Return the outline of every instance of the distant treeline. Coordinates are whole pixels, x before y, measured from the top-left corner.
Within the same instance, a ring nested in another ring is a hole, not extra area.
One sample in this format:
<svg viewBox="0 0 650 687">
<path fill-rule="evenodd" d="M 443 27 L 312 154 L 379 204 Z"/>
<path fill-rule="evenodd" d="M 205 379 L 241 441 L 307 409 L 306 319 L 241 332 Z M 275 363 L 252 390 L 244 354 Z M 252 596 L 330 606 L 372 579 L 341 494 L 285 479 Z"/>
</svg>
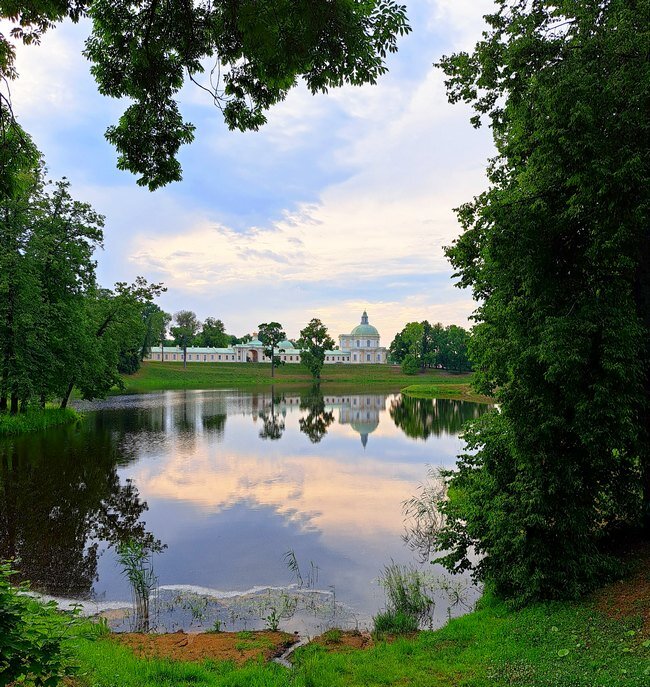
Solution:
<svg viewBox="0 0 650 687">
<path fill-rule="evenodd" d="M 425 321 L 408 323 L 395 337 L 389 347 L 389 355 L 392 362 L 401 364 L 404 372 L 414 374 L 420 369 L 435 367 L 458 371 L 468 371 L 472 369 L 468 354 L 468 345 L 470 338 L 470 333 L 461 327 L 454 325 L 450 325 L 446 327 L 439 323 L 433 325 Z"/>
</svg>

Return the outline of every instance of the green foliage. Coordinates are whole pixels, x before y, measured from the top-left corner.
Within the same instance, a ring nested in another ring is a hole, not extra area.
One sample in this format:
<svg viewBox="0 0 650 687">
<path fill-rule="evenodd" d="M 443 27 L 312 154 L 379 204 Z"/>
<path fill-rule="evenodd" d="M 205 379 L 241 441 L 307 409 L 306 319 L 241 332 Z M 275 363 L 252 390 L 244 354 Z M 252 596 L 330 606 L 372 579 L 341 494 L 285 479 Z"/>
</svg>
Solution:
<svg viewBox="0 0 650 687">
<path fill-rule="evenodd" d="M 318 318 L 313 318 L 300 333 L 300 338 L 298 342 L 298 346 L 301 351 L 301 361 L 303 365 L 309 369 L 314 379 L 319 381 L 325 358 L 325 352 L 334 348 L 335 342 L 330 336 L 325 325 Z"/>
<path fill-rule="evenodd" d="M 264 346 L 264 355 L 271 360 L 271 377 L 275 376 L 275 368 L 284 363 L 278 355 L 278 344 L 282 341 L 286 339 L 286 334 L 279 322 L 271 322 L 269 323 L 263 323 L 259 325 L 258 337 Z"/>
<path fill-rule="evenodd" d="M 175 344 L 183 349 L 183 366 L 187 367 L 187 348 L 192 345 L 201 325 L 193 311 L 181 310 L 174 315 L 175 326 L 171 328 L 171 333 Z"/>
<path fill-rule="evenodd" d="M 208 317 L 204 321 L 200 332 L 196 338 L 194 344 L 201 347 L 225 348 L 231 345 L 231 336 L 225 333 L 225 324 L 219 319 Z"/>
<path fill-rule="evenodd" d="M 420 366 L 416 357 L 411 354 L 407 354 L 402 361 L 401 366 L 401 370 L 403 374 L 409 375 L 413 375 L 417 374 L 420 369 Z"/>
<path fill-rule="evenodd" d="M 28 597 L 18 593 L 20 590 L 11 585 L 10 578 L 13 573 L 10 563 L 0 561 L 0 682 L 4 685 L 11 683 L 26 683 L 40 686 L 53 687 L 59 684 L 61 678 L 69 672 L 69 656 L 61 644 L 72 621 L 57 614 L 53 603 L 43 605 Z"/>
<path fill-rule="evenodd" d="M 595 586 L 616 565 L 606 551 L 622 530 L 638 527 L 650 511 L 650 453 L 648 442 L 650 309 L 649 150 L 650 63 L 647 58 L 649 0 L 550 4 L 500 0 L 494 13 L 487 17 L 489 28 L 472 53 L 442 58 L 450 101 L 472 102 L 477 127 L 485 115 L 492 125 L 497 153 L 488 170 L 490 189 L 457 211 L 464 232 L 447 252 L 463 287 L 471 287 L 479 304 L 470 347 L 479 392 L 495 395 L 501 409 L 482 418 L 467 437 L 472 453 L 461 457 L 458 473 L 447 478 L 462 499 L 446 502 L 447 528 L 438 545 L 451 552 L 443 560 L 454 569 L 474 568 L 478 577 L 493 583 L 497 592 L 520 601 L 579 596 Z M 482 554 L 476 564 L 467 556 L 472 548 Z"/>
<path fill-rule="evenodd" d="M 468 345 L 470 338 L 470 333 L 461 327 L 453 325 L 446 327 L 439 323 L 433 325 L 426 321 L 408 323 L 395 337 L 389 347 L 390 357 L 393 362 L 402 363 L 409 357 L 415 360 L 417 366 L 423 369 L 432 366 L 460 372 L 472 370 L 468 355 Z M 408 362 L 409 368 L 413 369 L 413 362 Z"/>
<path fill-rule="evenodd" d="M 384 632 L 401 633 L 415 632 L 421 624 L 430 619 L 435 605 L 433 600 L 431 582 L 426 574 L 420 570 L 412 566 L 401 565 L 391 562 L 384 570 L 379 580 L 380 585 L 384 588 L 387 604 L 386 612 L 381 613 L 373 618 L 375 632 L 379 634 Z"/>
<path fill-rule="evenodd" d="M 44 409 L 31 409 L 23 413 L 16 415 L 11 415 L 7 413 L 0 413 L 0 436 L 7 436 L 18 435 L 36 431 L 41 431 L 47 428 L 76 422 L 80 420 L 81 416 L 78 412 L 70 408 L 61 409 L 48 407 Z"/>
<path fill-rule="evenodd" d="M 118 151 L 118 167 L 139 175 L 138 183 L 153 189 L 181 178 L 181 168 L 177 156 L 180 146 L 194 140 L 194 126 L 183 119 L 177 98 L 186 78 L 198 86 L 222 113 L 229 129 L 256 130 L 266 121 L 266 110 L 283 99 L 301 79 L 313 94 L 348 83 L 355 85 L 373 83 L 386 71 L 386 54 L 397 51 L 397 37 L 410 32 L 404 7 L 391 0 L 343 1 L 319 3 L 278 0 L 223 0 L 219 2 L 175 0 L 163 3 L 156 0 L 9 0 L 0 2 L 0 16 L 15 21 L 12 34 L 27 43 L 36 43 L 47 28 L 69 16 L 75 20 L 87 13 L 92 21 L 92 32 L 83 50 L 102 94 L 130 103 L 116 125 L 110 126 L 105 135 Z M 0 37 L 0 76 L 15 78 L 14 49 L 4 37 Z M 214 64 L 215 79 L 204 76 L 206 60 Z"/>
</svg>

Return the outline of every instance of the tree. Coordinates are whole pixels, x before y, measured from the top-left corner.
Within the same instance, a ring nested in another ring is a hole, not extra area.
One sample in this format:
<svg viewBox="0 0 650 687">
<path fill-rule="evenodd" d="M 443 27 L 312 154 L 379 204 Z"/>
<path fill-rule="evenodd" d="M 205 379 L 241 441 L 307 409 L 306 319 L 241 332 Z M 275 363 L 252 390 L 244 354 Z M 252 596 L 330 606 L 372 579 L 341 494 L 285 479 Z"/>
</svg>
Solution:
<svg viewBox="0 0 650 687">
<path fill-rule="evenodd" d="M 271 359 L 271 365 L 272 377 L 274 377 L 274 367 L 282 363 L 280 356 L 276 355 L 277 344 L 286 339 L 286 334 L 283 330 L 281 324 L 277 322 L 264 323 L 259 325 L 258 338 L 264 345 L 264 355 Z"/>
<path fill-rule="evenodd" d="M 282 99 L 302 79 L 313 94 L 347 83 L 355 85 L 374 83 L 386 71 L 385 56 L 397 50 L 397 37 L 410 32 L 404 7 L 393 0 L 338 0 L 334 2 L 285 2 L 281 0 L 232 0 L 187 2 L 183 0 L 7 0 L 0 2 L 0 16 L 16 22 L 10 34 L 26 43 L 36 43 L 48 28 L 68 17 L 75 21 L 88 14 L 94 26 L 84 51 L 101 94 L 130 102 L 117 124 L 109 127 L 105 135 L 118 151 L 118 167 L 139 175 L 138 183 L 153 189 L 182 177 L 177 155 L 180 146 L 194 140 L 194 126 L 183 119 L 176 98 L 186 78 L 201 88 L 221 111 L 229 129 L 256 130 L 266 121 L 265 111 Z M 13 45 L 0 34 L 0 76 L 8 80 L 16 77 Z M 202 79 L 208 59 L 214 64 L 215 79 Z"/>
<path fill-rule="evenodd" d="M 301 361 L 309 370 L 315 380 L 320 380 L 320 377 L 325 358 L 325 352 L 334 348 L 335 342 L 329 335 L 326 327 L 319 319 L 313 318 L 304 329 L 300 330 L 300 338 L 297 345 L 300 349 Z"/>
<path fill-rule="evenodd" d="M 501 410 L 484 415 L 465 436 L 471 452 L 460 459 L 457 473 L 447 475 L 451 498 L 442 504 L 447 523 L 437 537 L 437 548 L 450 552 L 443 559 L 454 571 L 473 568 L 476 576 L 490 582 L 497 593 L 520 600 L 579 596 L 619 569 L 609 546 L 622 532 L 650 522 L 649 378 L 650 306 L 650 173 L 648 163 L 650 132 L 650 63 L 647 57 L 647 27 L 650 22 L 650 1 L 618 0 L 607 2 L 555 3 L 499 0 L 497 10 L 486 18 L 490 27 L 472 53 L 442 58 L 450 100 L 473 103 L 475 126 L 488 116 L 498 153 L 488 168 L 489 189 L 457 211 L 464 233 L 447 251 L 462 287 L 470 287 L 480 303 L 470 347 L 479 392 L 494 394 Z"/>
<path fill-rule="evenodd" d="M 334 412 L 326 409 L 324 397 L 319 384 L 315 383 L 307 393 L 301 394 L 300 403 L 300 409 L 308 411 L 306 416 L 299 418 L 299 430 L 308 437 L 311 443 L 319 443 L 327 433 L 329 426 L 334 423 L 335 419 Z"/>
<path fill-rule="evenodd" d="M 164 358 L 163 351 L 164 344 L 167 334 L 167 329 L 173 317 L 168 313 L 164 312 L 158 305 L 150 302 L 143 310 L 143 317 L 145 324 L 145 334 L 141 348 L 139 360 L 143 360 L 149 354 L 154 345 L 161 345 L 161 362 Z"/>
<path fill-rule="evenodd" d="M 174 339 L 175 344 L 183 349 L 183 363 L 185 369 L 187 364 L 187 347 L 191 346 L 198 331 L 201 325 L 193 311 L 181 310 L 174 315 L 174 319 L 176 326 L 171 328 L 171 333 Z"/>
<path fill-rule="evenodd" d="M 201 332 L 198 337 L 199 345 L 206 347 L 224 348 L 229 346 L 231 337 L 225 333 L 225 327 L 223 322 L 219 319 L 208 317 L 203 324 Z"/>
</svg>

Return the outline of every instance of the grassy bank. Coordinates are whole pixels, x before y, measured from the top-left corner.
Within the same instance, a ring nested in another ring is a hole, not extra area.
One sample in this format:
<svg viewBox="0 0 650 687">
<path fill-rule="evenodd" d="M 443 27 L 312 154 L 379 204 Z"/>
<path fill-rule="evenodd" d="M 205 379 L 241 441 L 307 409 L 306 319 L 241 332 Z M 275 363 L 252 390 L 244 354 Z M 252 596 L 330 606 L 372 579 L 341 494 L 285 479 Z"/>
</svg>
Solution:
<svg viewBox="0 0 650 687">
<path fill-rule="evenodd" d="M 186 370 L 181 363 L 145 362 L 137 373 L 123 377 L 127 393 L 178 389 L 257 388 L 269 387 L 273 384 L 284 387 L 305 387 L 312 384 L 311 374 L 301 365 L 286 365 L 276 369 L 275 378 L 271 378 L 269 365 L 252 363 L 188 363 Z M 399 367 L 384 365 L 328 365 L 323 368 L 321 387 L 330 392 L 356 390 L 361 389 L 396 392 L 415 381 L 442 389 L 449 387 L 449 393 L 444 394 L 447 398 L 469 396 L 471 374 L 452 374 L 437 370 L 429 370 L 418 376 L 403 375 Z"/>
<path fill-rule="evenodd" d="M 78 687 L 179 687 L 193 685 L 208 687 L 375 687 L 391 685 L 406 687 L 645 687 L 650 684 L 650 547 L 646 546 L 638 556 L 636 573 L 628 579 L 609 586 L 585 601 L 541 603 L 516 611 L 489 596 L 483 599 L 477 611 L 452 621 L 442 629 L 392 641 L 378 641 L 367 650 L 348 649 L 334 641 L 319 645 L 313 643 L 296 651 L 294 670 L 290 671 L 276 665 L 253 662 L 240 667 L 228 662 L 185 663 L 159 659 L 139 659 L 128 649 L 105 637 L 96 641 L 74 640 L 70 645 L 82 671 L 73 684 Z"/>
<path fill-rule="evenodd" d="M 494 403 L 494 400 L 475 392 L 469 383 L 457 383 L 457 380 L 449 379 L 447 383 L 441 383 L 437 380 L 432 383 L 421 383 L 411 384 L 401 389 L 401 392 L 409 397 L 425 399 L 444 398 L 464 400 L 481 403 Z"/>
<path fill-rule="evenodd" d="M 69 408 L 64 409 L 56 408 L 46 408 L 44 409 L 31 409 L 26 412 L 15 415 L 10 415 L 6 413 L 0 413 L 0 436 L 12 436 L 32 432 L 41 431 L 54 426 L 72 423 L 80 419 L 80 414 L 74 410 Z"/>
</svg>

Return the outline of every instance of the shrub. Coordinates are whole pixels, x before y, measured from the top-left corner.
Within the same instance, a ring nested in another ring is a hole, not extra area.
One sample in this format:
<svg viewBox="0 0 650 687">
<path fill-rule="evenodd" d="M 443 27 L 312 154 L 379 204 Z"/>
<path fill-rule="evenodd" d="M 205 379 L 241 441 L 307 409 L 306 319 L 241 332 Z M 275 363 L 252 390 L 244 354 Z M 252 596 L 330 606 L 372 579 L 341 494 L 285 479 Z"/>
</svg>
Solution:
<svg viewBox="0 0 650 687">
<path fill-rule="evenodd" d="M 401 368 L 402 373 L 409 375 L 413 375 L 417 374 L 420 368 L 417 359 L 412 355 L 410 354 L 405 356 L 404 360 L 402 361 Z"/>
<path fill-rule="evenodd" d="M 15 588 L 10 584 L 10 577 L 14 573 L 9 562 L 0 562 L 0 681 L 5 684 L 28 681 L 32 684 L 40 686 L 57 685 L 66 673 L 69 658 L 62 648 L 62 643 L 71 619 L 56 612 L 54 603 L 42 604 L 29 597 L 18 593 L 26 587 Z"/>
</svg>

